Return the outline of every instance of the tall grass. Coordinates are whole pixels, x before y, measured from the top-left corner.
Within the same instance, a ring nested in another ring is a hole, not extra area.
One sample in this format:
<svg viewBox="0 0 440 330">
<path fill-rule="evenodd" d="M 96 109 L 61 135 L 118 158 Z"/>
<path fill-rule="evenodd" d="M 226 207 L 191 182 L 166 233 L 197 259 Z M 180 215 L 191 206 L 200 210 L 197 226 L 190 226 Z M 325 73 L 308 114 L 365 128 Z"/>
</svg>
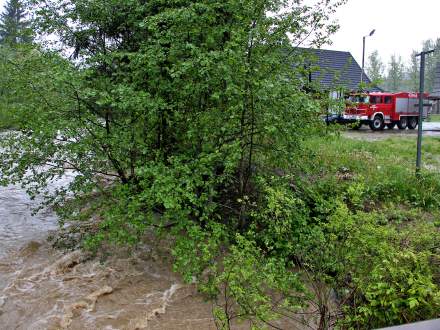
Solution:
<svg viewBox="0 0 440 330">
<path fill-rule="evenodd" d="M 329 136 L 308 140 L 306 144 L 308 150 L 312 150 L 313 157 L 308 160 L 304 159 L 304 167 L 312 180 L 322 185 L 331 186 L 331 194 L 344 193 L 346 186 L 355 182 L 361 183 L 364 187 L 363 200 L 377 203 L 388 202 L 402 203 L 424 208 L 434 208 L 440 206 L 440 139 L 430 137 L 424 138 L 422 151 L 423 159 L 423 165 L 422 176 L 415 178 L 416 140 L 413 138 L 394 138 L 378 141 L 363 141 L 346 138 L 342 136 Z"/>
</svg>

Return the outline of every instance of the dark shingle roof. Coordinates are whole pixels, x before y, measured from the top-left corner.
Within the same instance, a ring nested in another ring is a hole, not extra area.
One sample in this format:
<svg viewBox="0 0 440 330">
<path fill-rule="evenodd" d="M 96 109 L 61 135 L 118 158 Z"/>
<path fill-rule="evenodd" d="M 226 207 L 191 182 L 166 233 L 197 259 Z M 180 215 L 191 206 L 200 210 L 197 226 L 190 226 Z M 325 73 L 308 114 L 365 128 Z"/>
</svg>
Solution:
<svg viewBox="0 0 440 330">
<path fill-rule="evenodd" d="M 316 70 L 312 70 L 311 77 L 312 81 L 317 82 L 325 89 L 333 89 L 339 87 L 343 87 L 351 90 L 355 90 L 359 89 L 361 74 L 361 68 L 352 55 L 348 52 L 319 49 L 302 49 L 308 56 L 310 54 L 312 66 L 316 66 Z M 371 81 L 368 76 L 364 72 L 364 83 L 371 84 Z M 371 91 L 381 91 L 381 88 L 370 88 Z"/>
</svg>

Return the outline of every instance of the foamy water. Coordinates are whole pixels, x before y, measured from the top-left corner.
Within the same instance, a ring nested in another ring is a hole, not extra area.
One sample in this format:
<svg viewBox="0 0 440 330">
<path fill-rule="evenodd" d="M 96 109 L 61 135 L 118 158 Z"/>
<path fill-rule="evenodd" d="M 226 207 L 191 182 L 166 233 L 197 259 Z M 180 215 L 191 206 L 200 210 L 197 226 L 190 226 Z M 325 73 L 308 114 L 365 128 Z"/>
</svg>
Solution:
<svg viewBox="0 0 440 330">
<path fill-rule="evenodd" d="M 205 301 L 193 285 L 183 284 L 179 276 L 172 272 L 170 262 L 165 255 L 161 257 L 146 244 L 132 253 L 116 248 L 107 252 L 111 257 L 101 260 L 91 257 L 82 251 L 67 252 L 56 250 L 46 241 L 49 231 L 57 229 L 57 218 L 49 209 L 32 216 L 32 210 L 38 202 L 30 200 L 22 189 L 16 186 L 0 188 L 0 329 L 39 330 L 71 329 L 80 330 L 88 329 L 119 330 L 149 329 L 156 330 L 203 330 L 216 329 L 212 314 L 212 304 Z M 278 329 L 298 329 L 293 323 L 278 323 Z M 233 329 L 250 329 L 249 322 L 234 324 Z M 67 184 L 73 177 L 66 177 L 54 184 L 60 185 Z"/>
<path fill-rule="evenodd" d="M 64 252 L 53 249 L 46 239 L 48 232 L 57 228 L 57 218 L 49 209 L 32 216 L 32 209 L 36 207 L 38 202 L 30 200 L 23 189 L 16 186 L 0 187 L 0 329 L 6 329 L 175 329 L 215 329 L 211 313 L 211 305 L 204 302 L 192 285 L 184 285 L 172 271 L 168 262 L 162 262 L 151 259 L 151 250 L 146 246 L 132 254 L 120 251 L 114 252 L 112 257 L 103 261 L 92 259 L 83 251 Z M 53 185 L 67 185 L 73 176 L 66 176 Z"/>
</svg>

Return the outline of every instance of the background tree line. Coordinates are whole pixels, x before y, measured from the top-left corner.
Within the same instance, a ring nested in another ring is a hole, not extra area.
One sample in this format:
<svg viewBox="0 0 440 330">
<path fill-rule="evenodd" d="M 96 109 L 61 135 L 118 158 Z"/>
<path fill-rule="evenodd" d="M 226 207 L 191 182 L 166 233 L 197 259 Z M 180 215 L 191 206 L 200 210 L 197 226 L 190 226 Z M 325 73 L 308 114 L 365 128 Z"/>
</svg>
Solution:
<svg viewBox="0 0 440 330">
<path fill-rule="evenodd" d="M 368 76 L 382 88 L 387 91 L 397 92 L 398 91 L 410 91 L 417 92 L 419 89 L 420 58 L 415 56 L 420 52 L 413 49 L 410 55 L 408 63 L 405 63 L 401 55 L 392 55 L 387 65 L 383 62 L 377 49 L 368 58 L 366 69 Z M 438 51 L 428 56 L 427 55 L 425 73 L 425 91 L 431 92 L 434 85 L 436 66 L 440 64 L 440 51 Z M 440 50 L 440 38 L 434 40 L 430 39 L 422 42 L 422 50 L 428 50 L 435 49 Z"/>
</svg>

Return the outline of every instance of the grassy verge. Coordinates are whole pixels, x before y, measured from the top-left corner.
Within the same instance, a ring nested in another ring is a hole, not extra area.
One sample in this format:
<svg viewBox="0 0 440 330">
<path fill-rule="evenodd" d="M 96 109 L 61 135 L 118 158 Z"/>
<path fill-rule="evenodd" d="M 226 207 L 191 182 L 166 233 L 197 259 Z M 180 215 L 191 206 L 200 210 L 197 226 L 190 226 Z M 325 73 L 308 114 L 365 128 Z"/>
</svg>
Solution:
<svg viewBox="0 0 440 330">
<path fill-rule="evenodd" d="M 440 122 L 440 114 L 434 114 L 435 115 L 431 115 L 429 118 L 429 121 L 432 122 Z"/>
<path fill-rule="evenodd" d="M 344 315 L 338 322 L 342 328 L 375 328 L 412 322 L 438 317 L 440 308 L 440 229 L 439 213 L 440 201 L 440 138 L 425 138 L 423 146 L 424 167 L 420 178 L 415 177 L 415 166 L 416 142 L 414 138 L 394 138 L 378 141 L 362 141 L 341 137 L 330 136 L 308 140 L 307 146 L 313 155 L 308 161 L 305 156 L 303 166 L 307 174 L 304 178 L 302 197 L 307 203 L 320 231 L 324 238 L 314 242 L 306 259 L 317 279 L 329 283 L 335 289 L 342 301 L 340 308 Z"/>
<path fill-rule="evenodd" d="M 363 141 L 340 137 L 327 137 L 308 141 L 308 147 L 315 156 L 311 160 L 309 166 L 314 176 L 319 172 L 323 180 L 337 180 L 342 177 L 352 178 L 362 182 L 368 191 L 370 201 L 378 203 L 387 201 L 407 203 L 411 203 L 415 206 L 435 208 L 440 205 L 440 139 L 428 137 L 423 140 L 422 158 L 423 162 L 423 175 L 421 179 L 415 179 L 416 142 L 415 138 L 393 138 L 377 141 Z M 340 181 L 334 182 L 336 188 L 344 186 Z"/>
</svg>

